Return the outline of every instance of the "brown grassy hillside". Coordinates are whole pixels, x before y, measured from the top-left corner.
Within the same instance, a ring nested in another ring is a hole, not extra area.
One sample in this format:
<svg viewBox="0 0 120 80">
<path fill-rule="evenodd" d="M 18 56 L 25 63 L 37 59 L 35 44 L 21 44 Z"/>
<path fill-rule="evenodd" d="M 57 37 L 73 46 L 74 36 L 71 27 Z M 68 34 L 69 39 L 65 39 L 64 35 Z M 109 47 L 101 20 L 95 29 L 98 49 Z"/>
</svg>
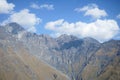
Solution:
<svg viewBox="0 0 120 80">
<path fill-rule="evenodd" d="M 18 51 L 17 49 L 17 52 L 13 50 L 13 48 L 12 47 L 4 46 L 1 43 L 0 48 L 0 80 L 68 80 L 67 76 L 66 76 L 60 72 L 54 69 L 48 65 L 41 61 L 36 59 L 35 57 L 29 54 L 28 53 L 24 48 L 20 47 Z"/>
<path fill-rule="evenodd" d="M 120 56 L 119 56 L 115 57 L 115 58 L 105 69 L 101 75 L 99 75 L 97 80 L 120 80 Z"/>
<path fill-rule="evenodd" d="M 120 76 L 119 78 L 120 74 L 120 51 L 119 53 L 120 48 L 119 45 L 120 45 L 117 41 L 116 43 L 111 41 L 112 42 L 107 42 L 103 44 L 101 48 L 95 53 L 89 62 L 84 69 L 82 73 L 82 79 L 85 80 L 94 80 L 92 79 L 97 80 L 120 80 Z"/>
</svg>

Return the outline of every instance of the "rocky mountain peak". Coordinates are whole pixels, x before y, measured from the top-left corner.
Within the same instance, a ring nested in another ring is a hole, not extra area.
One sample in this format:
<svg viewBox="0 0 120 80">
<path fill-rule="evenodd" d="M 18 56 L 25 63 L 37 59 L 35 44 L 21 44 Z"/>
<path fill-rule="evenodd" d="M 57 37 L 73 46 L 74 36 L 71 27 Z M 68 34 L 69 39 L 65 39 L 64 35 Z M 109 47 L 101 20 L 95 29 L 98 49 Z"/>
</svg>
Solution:
<svg viewBox="0 0 120 80">
<path fill-rule="evenodd" d="M 61 44 L 75 40 L 79 39 L 78 38 L 72 35 L 62 34 L 64 35 L 62 35 L 57 38 L 56 37 L 56 41 L 60 44 Z"/>
<path fill-rule="evenodd" d="M 87 38 L 83 38 L 83 43 L 87 45 L 89 44 L 94 45 L 100 45 L 100 41 L 99 43 L 97 40 L 90 37 L 85 37 Z"/>
<path fill-rule="evenodd" d="M 100 43 L 97 41 L 97 40 L 90 37 L 86 37 L 82 39 L 85 41 L 92 42 Z"/>
<path fill-rule="evenodd" d="M 4 26 L 4 27 L 7 33 L 8 32 L 14 34 L 18 34 L 20 32 L 25 30 L 23 27 L 18 24 L 14 22 L 13 22 L 11 23 L 10 23 Z"/>
<path fill-rule="evenodd" d="M 78 39 L 78 38 L 72 35 L 71 35 L 64 34 L 60 36 L 56 39 Z"/>
</svg>

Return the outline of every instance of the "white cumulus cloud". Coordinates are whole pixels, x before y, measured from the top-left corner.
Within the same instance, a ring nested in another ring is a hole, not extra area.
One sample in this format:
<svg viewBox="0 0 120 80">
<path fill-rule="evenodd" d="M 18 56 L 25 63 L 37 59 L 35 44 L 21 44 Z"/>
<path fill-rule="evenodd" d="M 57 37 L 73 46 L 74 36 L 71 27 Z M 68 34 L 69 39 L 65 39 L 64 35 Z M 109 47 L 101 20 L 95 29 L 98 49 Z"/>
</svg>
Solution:
<svg viewBox="0 0 120 80">
<path fill-rule="evenodd" d="M 52 21 L 47 23 L 45 27 L 46 29 L 51 30 L 55 32 L 55 34 L 65 34 L 72 35 L 82 38 L 87 37 L 91 37 L 101 42 L 103 42 L 109 40 L 115 36 L 119 31 L 120 30 L 118 25 L 116 21 L 114 20 L 101 20 L 99 19 L 94 22 L 88 23 L 83 22 L 79 21 L 74 23 L 70 23 L 66 21 L 63 20 L 65 19 L 59 19 L 61 20 Z"/>
<path fill-rule="evenodd" d="M 8 3 L 7 0 L 0 0 L 0 14 L 7 14 L 12 12 L 15 6 L 13 3 Z"/>
<path fill-rule="evenodd" d="M 50 4 L 45 4 L 39 5 L 34 3 L 30 5 L 31 8 L 38 9 L 45 9 L 50 10 L 54 10 L 54 5 Z"/>
<path fill-rule="evenodd" d="M 37 17 L 34 13 L 29 13 L 31 12 L 27 9 L 24 9 L 19 12 L 16 12 L 10 15 L 10 16 L 7 20 L 3 21 L 3 25 L 4 24 L 12 22 L 15 22 L 19 24 L 29 31 L 35 32 L 36 30 L 35 25 L 39 24 L 41 20 L 39 20 L 41 19 Z"/>
<path fill-rule="evenodd" d="M 107 16 L 107 14 L 105 10 L 99 9 L 99 7 L 95 4 L 91 4 L 86 6 L 85 6 L 81 8 L 76 8 L 75 11 L 80 12 L 85 12 L 84 16 L 90 16 L 96 19 L 97 17 L 97 19 L 103 17 Z"/>
</svg>

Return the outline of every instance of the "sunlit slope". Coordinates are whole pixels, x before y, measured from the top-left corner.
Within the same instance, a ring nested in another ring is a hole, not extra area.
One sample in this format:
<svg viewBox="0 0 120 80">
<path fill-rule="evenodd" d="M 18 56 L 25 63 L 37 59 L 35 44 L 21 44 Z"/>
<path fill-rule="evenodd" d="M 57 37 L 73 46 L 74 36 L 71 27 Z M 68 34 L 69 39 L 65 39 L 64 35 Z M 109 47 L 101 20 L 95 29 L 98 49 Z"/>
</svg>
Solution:
<svg viewBox="0 0 120 80">
<path fill-rule="evenodd" d="M 96 80 L 120 80 L 120 56 L 118 56 L 116 57 L 115 58 L 105 69 L 102 73 L 101 76 L 100 74 Z"/>
<path fill-rule="evenodd" d="M 24 48 L 20 47 L 19 50 L 18 49 L 16 53 L 12 48 L 13 47 L 3 46 L 1 43 L 0 45 L 0 80 L 68 80 L 68 79 L 65 75 L 58 71 L 54 69 L 48 65 L 41 61 L 36 59 L 35 57 L 29 54 L 28 53 Z"/>
<path fill-rule="evenodd" d="M 102 44 L 101 48 L 94 54 L 89 62 L 84 69 L 82 73 L 82 79 L 85 80 L 120 80 L 120 49 L 119 45 L 120 47 L 120 42 L 118 41 L 113 40 L 106 42 Z"/>
</svg>

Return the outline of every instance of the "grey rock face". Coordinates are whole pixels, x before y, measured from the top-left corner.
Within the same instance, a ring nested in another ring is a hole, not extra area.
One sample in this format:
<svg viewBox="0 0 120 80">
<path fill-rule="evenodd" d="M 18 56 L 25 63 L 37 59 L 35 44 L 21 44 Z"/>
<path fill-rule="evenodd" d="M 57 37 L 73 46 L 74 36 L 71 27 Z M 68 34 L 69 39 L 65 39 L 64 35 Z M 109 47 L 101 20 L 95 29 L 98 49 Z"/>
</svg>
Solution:
<svg viewBox="0 0 120 80">
<path fill-rule="evenodd" d="M 5 26 L 1 27 L 0 28 L 0 33 L 5 33 L 3 34 L 9 35 L 10 38 L 6 39 L 9 40 L 9 41 L 14 39 L 11 38 L 15 38 L 14 40 L 17 40 L 15 41 L 17 44 L 17 41 L 22 42 L 27 48 L 31 54 L 43 60 L 47 63 L 66 74 L 73 80 L 94 80 L 94 77 L 91 77 L 91 79 L 84 79 L 83 74 L 88 68 L 88 65 L 97 65 L 98 70 L 96 70 L 96 77 L 101 74 L 101 73 L 103 70 L 109 63 L 114 57 L 115 54 L 119 55 L 120 47 L 120 41 L 118 41 L 112 40 L 104 43 L 100 43 L 96 40 L 92 38 L 86 37 L 88 38 L 80 39 L 79 38 L 69 35 L 63 35 L 57 38 L 53 38 L 47 35 L 38 35 L 34 33 L 27 32 L 23 32 L 25 31 L 21 26 L 16 23 L 11 23 Z M 19 39 L 17 39 L 19 34 L 21 34 L 22 31 L 22 37 Z M 0 34 L 0 40 L 1 38 L 2 40 L 1 36 L 5 36 L 2 34 Z M 115 49 L 116 51 L 116 53 L 112 50 Z M 14 43 L 10 43 L 13 44 L 14 46 Z M 5 34 L 7 33 L 9 33 L 9 34 Z M 14 35 L 16 36 L 13 36 Z M 100 54 L 102 55 L 99 55 Z M 98 61 L 100 62 L 97 62 Z M 93 67 L 94 69 L 94 66 Z"/>
</svg>

